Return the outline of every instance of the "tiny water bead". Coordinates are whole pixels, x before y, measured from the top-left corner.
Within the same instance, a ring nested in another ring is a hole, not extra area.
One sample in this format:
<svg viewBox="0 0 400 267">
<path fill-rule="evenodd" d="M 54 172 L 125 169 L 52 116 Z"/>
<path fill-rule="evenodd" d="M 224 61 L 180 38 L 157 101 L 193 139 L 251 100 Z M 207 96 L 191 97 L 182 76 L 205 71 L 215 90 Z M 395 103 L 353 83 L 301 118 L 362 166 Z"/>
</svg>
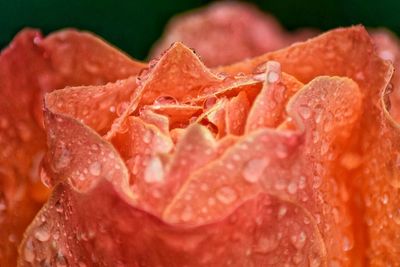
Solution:
<svg viewBox="0 0 400 267">
<path fill-rule="evenodd" d="M 101 173 L 101 163 L 96 161 L 92 163 L 89 166 L 89 173 L 94 176 L 99 176 Z"/>
<path fill-rule="evenodd" d="M 154 105 L 174 105 L 178 104 L 178 102 L 174 97 L 170 96 L 160 96 L 154 101 Z"/>
<path fill-rule="evenodd" d="M 265 168 L 269 165 L 269 161 L 267 159 L 263 158 L 255 158 L 257 159 L 252 159 L 246 163 L 242 171 L 243 178 L 244 178 L 247 182 L 252 183 L 258 182 L 262 175 L 263 175 Z"/>
<path fill-rule="evenodd" d="M 219 189 L 216 194 L 216 197 L 221 203 L 226 204 L 230 204 L 236 200 L 238 196 L 237 197 L 237 193 L 233 188 L 226 186 L 224 186 Z"/>
<path fill-rule="evenodd" d="M 307 238 L 306 233 L 303 231 L 301 231 L 301 232 L 297 234 L 293 234 L 290 239 L 294 247 L 299 250 L 303 248 L 306 242 Z"/>
<path fill-rule="evenodd" d="M 145 181 L 148 183 L 155 183 L 162 182 L 164 179 L 164 173 L 163 164 L 159 156 L 155 156 L 150 159 L 150 160 L 145 170 L 144 177 Z"/>
<path fill-rule="evenodd" d="M 50 230 L 46 222 L 43 223 L 37 227 L 34 233 L 34 237 L 38 240 L 42 242 L 45 242 L 49 240 L 50 238 Z"/>
<path fill-rule="evenodd" d="M 64 168 L 68 167 L 72 159 L 72 157 L 71 153 L 67 148 L 66 144 L 62 142 L 59 142 L 57 145 L 55 153 L 56 153 L 54 162 L 54 166 L 56 170 L 60 170 Z"/>
</svg>

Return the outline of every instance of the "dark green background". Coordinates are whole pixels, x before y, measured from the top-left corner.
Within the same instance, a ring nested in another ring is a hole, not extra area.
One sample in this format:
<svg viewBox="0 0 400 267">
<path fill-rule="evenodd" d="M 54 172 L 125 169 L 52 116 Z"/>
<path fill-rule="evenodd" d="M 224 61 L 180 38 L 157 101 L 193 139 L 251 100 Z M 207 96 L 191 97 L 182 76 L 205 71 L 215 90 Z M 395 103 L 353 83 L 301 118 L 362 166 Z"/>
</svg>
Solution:
<svg viewBox="0 0 400 267">
<path fill-rule="evenodd" d="M 95 1 L 81 0 L 0 0 L 0 47 L 4 47 L 20 29 L 27 26 L 39 28 L 45 33 L 66 27 L 74 27 L 91 31 L 96 33 L 136 58 L 141 59 L 145 58 L 151 45 L 161 34 L 164 26 L 170 17 L 177 13 L 207 4 L 208 1 L 195 0 L 161 1 L 143 1 L 131 0 L 121 1 L 99 0 Z M 400 0 L 330 0 L 326 1 L 320 0 L 270 0 L 260 1 L 251 1 L 264 10 L 275 15 L 286 28 L 291 29 L 307 26 L 317 27 L 324 30 L 335 27 L 361 23 L 372 27 L 385 26 L 400 34 Z"/>
</svg>

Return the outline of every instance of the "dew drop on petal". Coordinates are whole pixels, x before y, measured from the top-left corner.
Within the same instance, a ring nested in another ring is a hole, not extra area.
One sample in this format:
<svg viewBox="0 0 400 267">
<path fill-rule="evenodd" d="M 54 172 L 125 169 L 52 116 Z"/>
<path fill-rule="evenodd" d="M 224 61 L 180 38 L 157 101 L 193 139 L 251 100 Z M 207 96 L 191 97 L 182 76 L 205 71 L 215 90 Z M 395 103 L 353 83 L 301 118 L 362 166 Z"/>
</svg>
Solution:
<svg viewBox="0 0 400 267">
<path fill-rule="evenodd" d="M 152 135 L 151 131 L 147 130 L 144 132 L 142 139 L 143 137 L 143 142 L 147 144 L 149 144 L 150 143 L 152 139 Z"/>
<path fill-rule="evenodd" d="M 268 71 L 267 78 L 268 82 L 270 83 L 274 83 L 278 81 L 279 79 L 279 74 L 277 72 L 271 71 L 269 73 Z"/>
<path fill-rule="evenodd" d="M 296 181 L 291 181 L 289 184 L 287 189 L 289 194 L 293 194 L 297 193 L 298 186 Z"/>
<path fill-rule="evenodd" d="M 26 261 L 31 263 L 35 260 L 35 256 L 33 244 L 31 239 L 28 239 L 26 242 L 23 253 L 24 259 Z"/>
<path fill-rule="evenodd" d="M 392 214 L 392 218 L 396 224 L 400 225 L 400 207 L 396 207 L 393 209 L 395 209 L 393 213 Z"/>
<path fill-rule="evenodd" d="M 42 242 L 45 242 L 49 240 L 50 238 L 50 232 L 48 226 L 46 222 L 44 222 L 44 223 L 37 227 L 34 233 L 34 237 L 38 240 Z"/>
<path fill-rule="evenodd" d="M 101 172 L 101 165 L 100 163 L 96 161 L 96 162 L 91 163 L 89 167 L 89 173 L 94 176 L 99 176 Z"/>
<path fill-rule="evenodd" d="M 178 104 L 178 102 L 174 97 L 170 96 L 161 96 L 159 97 L 154 101 L 154 105 L 173 105 Z"/>
<path fill-rule="evenodd" d="M 353 245 L 349 238 L 346 236 L 343 238 L 343 242 L 342 247 L 343 251 L 348 251 L 352 249 Z"/>
<path fill-rule="evenodd" d="M 58 213 L 62 213 L 63 212 L 63 208 L 61 200 L 58 200 L 55 204 L 55 208 Z"/>
<path fill-rule="evenodd" d="M 68 265 L 66 258 L 63 255 L 63 254 L 59 252 L 59 254 L 58 252 L 55 259 L 56 267 L 67 267 Z"/>
<path fill-rule="evenodd" d="M 90 146 L 90 147 L 92 151 L 98 151 L 100 148 L 98 144 L 94 143 Z"/>
<path fill-rule="evenodd" d="M 298 188 L 300 189 L 304 189 L 306 186 L 306 177 L 304 176 L 300 176 L 299 181 Z"/>
<path fill-rule="evenodd" d="M 55 161 L 54 168 L 55 166 L 56 170 L 60 170 L 66 167 L 70 164 L 71 159 L 71 155 L 69 150 L 66 147 L 64 143 L 60 143 L 58 149 L 57 153 L 55 157 Z"/>
<path fill-rule="evenodd" d="M 278 219 L 284 218 L 282 217 L 285 216 L 287 212 L 287 207 L 283 205 L 279 208 L 278 213 Z"/>
<path fill-rule="evenodd" d="M 302 231 L 298 234 L 296 234 L 292 235 L 290 239 L 294 247 L 299 250 L 303 248 L 305 244 L 307 238 L 306 234 Z"/>
<path fill-rule="evenodd" d="M 144 178 L 147 183 L 153 183 L 162 182 L 164 178 L 164 174 L 163 165 L 160 158 L 157 156 L 153 156 L 146 167 L 144 175 Z"/>
<path fill-rule="evenodd" d="M 269 162 L 267 159 L 263 158 L 258 158 L 260 159 L 253 159 L 247 162 L 244 167 L 242 171 L 243 178 L 244 178 L 247 182 L 252 183 L 258 182 L 264 172 L 265 168 L 268 166 Z"/>
<path fill-rule="evenodd" d="M 269 253 L 273 251 L 278 247 L 279 243 L 279 241 L 275 235 L 270 235 L 272 236 L 264 236 L 259 239 L 256 244 L 256 246 L 254 250 L 258 253 Z"/>
<path fill-rule="evenodd" d="M 216 194 L 216 197 L 221 203 L 226 204 L 230 204 L 236 200 L 237 199 L 237 195 L 236 191 L 232 188 L 227 186 L 224 186 L 219 189 Z"/>
</svg>

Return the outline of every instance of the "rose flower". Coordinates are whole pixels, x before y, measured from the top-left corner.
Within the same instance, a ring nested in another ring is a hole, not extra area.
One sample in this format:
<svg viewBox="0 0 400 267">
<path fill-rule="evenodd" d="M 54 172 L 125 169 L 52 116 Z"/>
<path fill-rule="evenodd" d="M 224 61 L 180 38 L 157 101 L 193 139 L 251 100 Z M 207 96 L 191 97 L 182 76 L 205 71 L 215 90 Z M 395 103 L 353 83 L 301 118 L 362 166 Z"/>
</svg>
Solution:
<svg viewBox="0 0 400 267">
<path fill-rule="evenodd" d="M 378 48 L 362 25 L 330 31 L 310 40 L 229 65 L 208 68 L 190 48 L 179 42 L 174 43 L 156 59 L 146 64 L 131 59 L 92 35 L 71 30 L 62 31 L 43 38 L 34 30 L 23 30 L 0 56 L 0 186 L 0 264 L 13 267 L 19 245 L 18 266 L 275 266 L 395 266 L 399 264 L 400 234 L 399 126 L 389 112 L 389 93 L 398 87 L 392 63 L 382 58 L 395 53 L 394 39 L 385 43 L 376 37 Z M 392 106 L 395 111 L 399 106 L 393 96 Z M 42 186 L 38 178 L 39 170 L 41 179 L 48 188 Z"/>
</svg>

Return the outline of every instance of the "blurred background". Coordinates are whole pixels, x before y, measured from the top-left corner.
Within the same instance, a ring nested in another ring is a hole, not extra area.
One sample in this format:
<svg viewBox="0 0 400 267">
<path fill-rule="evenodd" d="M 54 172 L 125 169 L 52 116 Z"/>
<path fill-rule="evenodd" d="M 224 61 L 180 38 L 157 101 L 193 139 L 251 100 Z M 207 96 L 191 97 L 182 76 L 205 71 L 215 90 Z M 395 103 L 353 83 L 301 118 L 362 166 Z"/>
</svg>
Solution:
<svg viewBox="0 0 400 267">
<path fill-rule="evenodd" d="M 24 27 L 40 28 L 45 34 L 58 29 L 68 27 L 74 27 L 91 31 L 101 36 L 108 41 L 138 59 L 144 59 L 148 53 L 151 46 L 160 36 L 168 20 L 174 15 L 188 10 L 206 5 L 213 1 L 189 0 L 183 0 L 167 1 L 163 0 L 153 1 L 140 1 L 128 0 L 122 1 L 98 0 L 94 1 L 80 0 L 0 0 L 0 48 L 6 46 L 17 32 Z M 267 13 L 274 15 L 286 29 L 293 30 L 303 27 L 313 27 L 325 30 L 336 27 L 361 23 L 370 27 L 386 27 L 400 35 L 400 0 L 324 0 L 259 0 L 257 1 L 246 1 L 254 4 Z"/>
</svg>

